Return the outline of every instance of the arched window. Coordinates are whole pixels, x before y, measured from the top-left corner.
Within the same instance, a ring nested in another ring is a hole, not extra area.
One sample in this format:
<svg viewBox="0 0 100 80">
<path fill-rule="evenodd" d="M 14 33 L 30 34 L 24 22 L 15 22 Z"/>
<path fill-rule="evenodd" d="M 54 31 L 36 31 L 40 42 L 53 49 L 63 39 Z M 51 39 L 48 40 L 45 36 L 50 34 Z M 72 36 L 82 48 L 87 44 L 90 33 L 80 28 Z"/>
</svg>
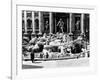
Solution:
<svg viewBox="0 0 100 80">
<path fill-rule="evenodd" d="M 28 19 L 27 22 L 27 28 L 31 28 L 32 26 L 32 20 Z"/>
<path fill-rule="evenodd" d="M 37 19 L 35 19 L 35 32 L 38 33 L 39 31 L 39 20 Z"/>
</svg>

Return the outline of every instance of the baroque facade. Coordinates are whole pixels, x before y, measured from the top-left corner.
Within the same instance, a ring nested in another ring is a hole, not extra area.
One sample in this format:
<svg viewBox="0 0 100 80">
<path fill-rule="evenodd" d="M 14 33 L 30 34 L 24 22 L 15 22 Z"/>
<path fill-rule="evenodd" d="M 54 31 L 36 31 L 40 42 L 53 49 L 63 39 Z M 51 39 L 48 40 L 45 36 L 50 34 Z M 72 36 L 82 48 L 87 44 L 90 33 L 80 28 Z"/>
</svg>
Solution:
<svg viewBox="0 0 100 80">
<path fill-rule="evenodd" d="M 30 40 L 34 35 L 42 35 L 44 33 L 50 34 L 54 34 L 60 31 L 58 30 L 60 29 L 57 25 L 59 21 L 59 19 L 62 19 L 63 23 L 64 23 L 63 28 L 63 32 L 69 34 L 71 34 L 74 38 L 81 34 L 83 35 L 84 34 L 89 41 L 89 17 L 90 15 L 89 14 L 79 13 L 67 13 L 63 12 L 65 13 L 57 12 L 52 12 L 36 11 L 24 11 L 23 9 L 22 14 L 22 34 L 23 38 L 25 36 L 29 37 Z"/>
</svg>

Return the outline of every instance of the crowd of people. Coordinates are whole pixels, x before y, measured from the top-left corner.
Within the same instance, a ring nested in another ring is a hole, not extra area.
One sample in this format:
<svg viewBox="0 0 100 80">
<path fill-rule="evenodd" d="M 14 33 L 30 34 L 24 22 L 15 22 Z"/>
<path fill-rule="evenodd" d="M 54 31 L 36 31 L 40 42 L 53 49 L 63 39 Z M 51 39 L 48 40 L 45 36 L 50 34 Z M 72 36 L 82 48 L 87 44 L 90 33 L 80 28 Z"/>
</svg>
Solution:
<svg viewBox="0 0 100 80">
<path fill-rule="evenodd" d="M 88 42 L 84 41 L 83 37 L 82 36 L 78 36 L 77 39 L 73 40 L 72 36 L 70 36 L 70 34 L 65 33 L 61 33 L 57 32 L 56 34 L 48 34 L 48 36 L 45 32 L 43 35 L 44 36 L 39 36 L 37 35 L 35 36 L 30 40 L 26 42 L 28 43 L 23 46 L 23 55 L 24 55 L 28 52 L 30 52 L 30 54 L 32 62 L 33 62 L 35 58 L 35 54 L 38 53 L 39 53 L 39 56 L 38 57 L 42 59 L 43 58 L 47 59 L 50 58 L 48 59 L 52 58 L 50 59 L 55 58 L 62 58 L 68 56 L 72 54 L 80 54 L 82 52 L 86 52 L 87 50 L 87 48 Z M 23 40 L 23 44 L 25 43 L 24 41 L 26 40 Z"/>
</svg>

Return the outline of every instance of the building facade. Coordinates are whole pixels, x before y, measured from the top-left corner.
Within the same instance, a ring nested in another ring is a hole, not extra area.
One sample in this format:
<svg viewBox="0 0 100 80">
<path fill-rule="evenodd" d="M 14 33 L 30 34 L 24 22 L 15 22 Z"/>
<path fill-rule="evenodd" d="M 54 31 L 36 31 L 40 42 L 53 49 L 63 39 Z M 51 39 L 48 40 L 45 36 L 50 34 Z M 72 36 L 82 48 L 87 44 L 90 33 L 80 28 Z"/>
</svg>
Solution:
<svg viewBox="0 0 100 80">
<path fill-rule="evenodd" d="M 77 36 L 82 35 L 84 34 L 89 41 L 89 19 L 90 21 L 89 16 L 90 16 L 89 14 L 79 13 L 68 13 L 52 12 L 32 11 L 22 11 L 22 35 L 23 37 L 26 36 L 30 39 L 35 35 L 42 35 L 44 33 L 50 34 L 54 34 L 58 32 L 59 32 L 60 29 L 58 25 L 56 24 L 58 24 L 60 19 L 62 19 L 63 25 L 63 32 L 66 33 L 71 34 L 73 37 L 74 40 Z"/>
</svg>

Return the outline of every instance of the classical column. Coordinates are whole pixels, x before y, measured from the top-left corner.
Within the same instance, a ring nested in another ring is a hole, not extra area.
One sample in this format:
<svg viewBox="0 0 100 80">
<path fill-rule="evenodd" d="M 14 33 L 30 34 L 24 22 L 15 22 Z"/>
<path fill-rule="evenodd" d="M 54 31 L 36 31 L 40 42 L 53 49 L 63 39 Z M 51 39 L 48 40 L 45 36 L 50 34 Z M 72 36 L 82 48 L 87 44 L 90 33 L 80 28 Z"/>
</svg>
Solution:
<svg viewBox="0 0 100 80">
<path fill-rule="evenodd" d="M 72 13 L 70 13 L 70 18 L 69 16 L 70 20 L 69 22 L 70 22 L 69 28 L 69 30 L 70 28 L 69 33 L 72 34 Z"/>
<path fill-rule="evenodd" d="M 24 24 L 25 28 L 25 34 L 27 34 L 27 13 L 28 12 L 24 11 L 24 22 L 25 26 Z"/>
<path fill-rule="evenodd" d="M 41 30 L 42 26 L 42 14 L 43 13 L 39 12 L 39 34 L 42 34 Z"/>
<path fill-rule="evenodd" d="M 73 36 L 71 35 L 73 35 L 72 30 L 72 19 L 73 15 L 74 14 L 70 13 L 69 18 L 69 31 L 70 41 L 73 40 Z"/>
<path fill-rule="evenodd" d="M 82 12 L 81 17 L 81 34 L 84 34 L 84 14 Z"/>
<path fill-rule="evenodd" d="M 35 34 L 35 26 L 34 15 L 34 11 L 32 11 L 32 34 Z"/>
<path fill-rule="evenodd" d="M 50 29 L 50 33 L 53 33 L 53 16 L 51 11 L 49 14 L 49 23 Z"/>
</svg>

